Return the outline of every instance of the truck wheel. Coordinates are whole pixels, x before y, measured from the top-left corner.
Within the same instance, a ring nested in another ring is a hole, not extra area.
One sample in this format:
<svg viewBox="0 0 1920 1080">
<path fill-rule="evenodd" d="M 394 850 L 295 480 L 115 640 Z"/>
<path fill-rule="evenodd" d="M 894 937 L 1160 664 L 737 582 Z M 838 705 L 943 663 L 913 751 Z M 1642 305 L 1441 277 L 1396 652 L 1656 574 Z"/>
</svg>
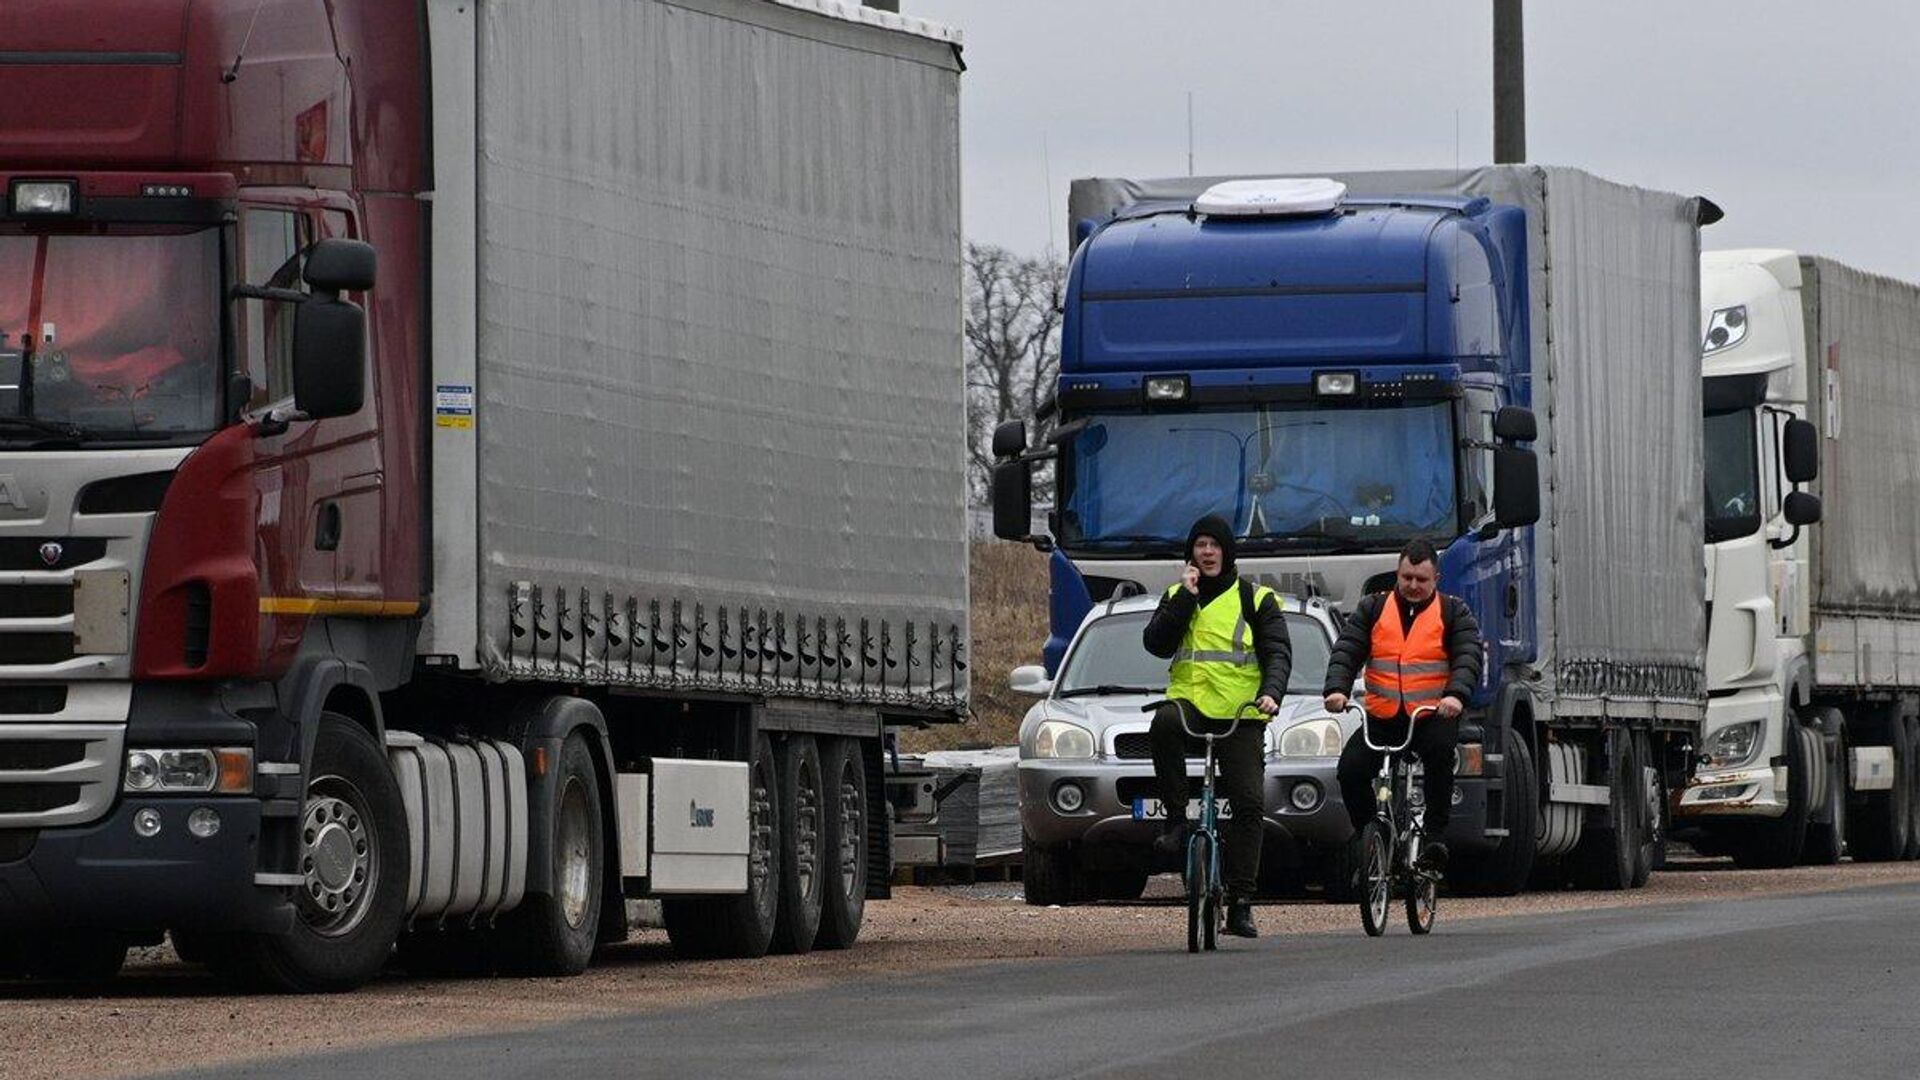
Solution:
<svg viewBox="0 0 1920 1080">
<path fill-rule="evenodd" d="M 1641 841 L 1644 804 L 1629 732 L 1617 728 L 1606 735 L 1610 816 L 1605 826 L 1587 828 L 1579 846 L 1571 854 L 1573 876 L 1576 884 L 1583 888 L 1613 891 L 1631 887 Z"/>
<path fill-rule="evenodd" d="M 783 953 L 806 953 L 812 949 L 821 921 L 824 887 L 822 848 L 824 803 L 819 751 L 812 735 L 788 735 L 780 749 L 781 855 L 780 902 L 771 950 Z"/>
<path fill-rule="evenodd" d="M 1743 869 L 1775 869 L 1798 865 L 1804 848 L 1812 797 L 1812 764 L 1808 757 L 1806 740 L 1802 735 L 1803 725 L 1789 715 L 1787 729 L 1783 739 L 1787 770 L 1788 806 L 1779 818 L 1751 823 L 1741 830 L 1731 852 L 1735 865 Z"/>
<path fill-rule="evenodd" d="M 1080 890 L 1070 847 L 1064 844 L 1044 844 L 1034 840 L 1023 831 L 1022 883 L 1025 902 L 1033 906 L 1067 905 L 1076 901 Z"/>
<path fill-rule="evenodd" d="M 1906 726 L 1895 714 L 1887 717 L 1883 728 L 1887 744 L 1892 750 L 1894 776 L 1891 790 L 1865 792 L 1862 806 L 1848 816 L 1848 846 L 1857 861 L 1890 861 L 1903 856 L 1909 838 L 1912 810 L 1911 753 Z"/>
<path fill-rule="evenodd" d="M 821 756 L 825 811 L 822 849 L 824 860 L 822 911 L 816 948 L 849 948 L 856 942 L 863 919 L 868 880 L 871 839 L 866 764 L 861 740 L 839 737 L 828 742 Z"/>
<path fill-rule="evenodd" d="M 285 934 L 237 939 L 234 967 L 246 980 L 282 992 L 334 992 L 352 989 L 376 975 L 392 951 L 402 925 L 407 889 L 408 829 L 399 788 L 385 753 L 370 733 L 343 715 L 327 712 L 320 717 L 302 820 L 300 870 L 306 879 L 294 896 L 297 918 Z"/>
<path fill-rule="evenodd" d="M 1824 821 L 1809 820 L 1802 860 L 1810 865 L 1831 865 L 1839 862 L 1844 849 L 1847 802 L 1846 791 L 1848 757 L 1843 736 L 1838 736 L 1829 759 L 1828 780 L 1825 803 Z M 1838 710 L 1827 708 L 1815 712 L 1821 730 L 1844 731 Z M 1826 741 L 1811 728 L 1805 728 L 1812 752 L 1823 754 L 1828 753 Z"/>
<path fill-rule="evenodd" d="M 1646 885 L 1652 872 L 1663 859 L 1666 836 L 1666 802 L 1664 774 L 1657 766 L 1650 737 L 1647 732 L 1635 732 L 1633 740 L 1634 775 L 1642 798 L 1641 841 L 1638 846 L 1631 888 L 1640 888 Z"/>
<path fill-rule="evenodd" d="M 530 825 L 547 829 L 551 892 L 527 894 L 518 908 L 503 917 L 498 928 L 488 936 L 501 950 L 506 967 L 518 973 L 545 975 L 574 975 L 584 970 L 595 951 L 601 919 L 606 864 L 600 776 L 586 735 L 577 729 L 565 738 L 555 762 L 556 774 L 549 789 L 551 802 L 543 808 L 530 808 Z"/>
<path fill-rule="evenodd" d="M 778 775 L 770 741 L 764 732 L 756 737 L 750 769 L 748 882 L 745 893 L 721 897 L 669 898 L 662 901 L 663 917 L 674 952 L 686 957 L 753 958 L 764 955 L 771 943 L 779 910 L 781 867 Z"/>
<path fill-rule="evenodd" d="M 1537 775 L 1526 736 L 1507 724 L 1502 742 L 1504 775 L 1503 824 L 1509 833 L 1492 852 L 1482 856 L 1460 858 L 1456 869 L 1449 876 L 1463 892 L 1485 895 L 1510 896 L 1525 890 L 1534 871 L 1538 843 L 1539 791 Z"/>
</svg>

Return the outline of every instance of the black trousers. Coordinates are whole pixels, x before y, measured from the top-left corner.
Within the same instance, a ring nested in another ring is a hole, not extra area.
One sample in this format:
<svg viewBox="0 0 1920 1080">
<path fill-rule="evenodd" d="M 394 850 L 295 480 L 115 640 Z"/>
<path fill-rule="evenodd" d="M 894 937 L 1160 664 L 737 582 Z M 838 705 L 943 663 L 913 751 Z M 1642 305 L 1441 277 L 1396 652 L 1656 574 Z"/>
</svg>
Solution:
<svg viewBox="0 0 1920 1080">
<path fill-rule="evenodd" d="M 1232 816 L 1221 825 L 1223 874 L 1228 895 L 1250 900 L 1256 889 L 1264 830 L 1264 723 L 1246 720 L 1228 737 L 1216 741 L 1216 798 L 1229 802 Z M 1161 800 L 1171 820 L 1184 817 L 1188 801 L 1200 795 L 1200 782 L 1187 776 L 1187 741 L 1176 706 L 1170 703 L 1158 709 L 1150 726 L 1150 744 Z M 1223 732 L 1231 721 L 1205 717 L 1188 705 L 1189 722 L 1196 732 Z"/>
<path fill-rule="evenodd" d="M 1424 766 L 1423 792 L 1425 800 L 1424 824 L 1428 837 L 1438 837 L 1450 821 L 1454 759 L 1460 723 L 1459 718 L 1445 719 L 1431 714 L 1418 722 L 1410 748 Z M 1377 808 L 1372 783 L 1380 769 L 1385 755 L 1370 748 L 1358 730 L 1346 741 L 1338 764 L 1337 775 L 1346 809 L 1356 831 L 1376 816 Z M 1406 737 L 1405 715 L 1390 721 L 1369 720 L 1375 741 L 1394 746 Z"/>
</svg>

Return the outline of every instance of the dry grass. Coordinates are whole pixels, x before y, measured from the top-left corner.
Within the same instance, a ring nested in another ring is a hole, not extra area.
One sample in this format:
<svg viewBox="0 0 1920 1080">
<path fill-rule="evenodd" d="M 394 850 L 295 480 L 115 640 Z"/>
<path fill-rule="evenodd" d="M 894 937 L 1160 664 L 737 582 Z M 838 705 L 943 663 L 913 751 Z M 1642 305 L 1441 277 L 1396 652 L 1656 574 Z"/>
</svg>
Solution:
<svg viewBox="0 0 1920 1080">
<path fill-rule="evenodd" d="M 1011 745 L 1015 740 L 1020 721 L 1034 700 L 1008 689 L 1008 677 L 1012 667 L 1039 662 L 1047 634 L 1047 556 L 1025 545 L 994 541 L 977 541 L 970 545 L 971 698 L 973 717 L 964 724 L 902 734 L 902 749 L 909 752 Z"/>
</svg>

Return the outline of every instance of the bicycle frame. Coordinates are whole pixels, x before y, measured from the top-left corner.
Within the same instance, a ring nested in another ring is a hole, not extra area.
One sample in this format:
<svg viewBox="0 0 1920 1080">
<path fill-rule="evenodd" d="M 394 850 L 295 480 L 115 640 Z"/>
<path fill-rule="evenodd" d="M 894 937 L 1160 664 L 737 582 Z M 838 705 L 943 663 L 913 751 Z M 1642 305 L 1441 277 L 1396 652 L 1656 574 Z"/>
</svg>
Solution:
<svg viewBox="0 0 1920 1080">
<path fill-rule="evenodd" d="M 1422 717 L 1439 712 L 1437 706 L 1420 706 L 1409 715 L 1405 739 L 1396 746 L 1389 746 L 1375 741 L 1371 728 L 1372 717 L 1358 702 L 1350 702 L 1346 711 L 1359 711 L 1361 718 L 1361 735 L 1368 747 L 1384 755 L 1374 788 L 1378 818 L 1386 832 L 1389 850 L 1396 853 L 1394 872 L 1398 874 L 1415 864 L 1424 830 L 1419 815 L 1413 812 L 1411 801 L 1412 767 L 1406 753 L 1413 740 L 1417 724 Z M 1406 821 L 1397 820 L 1404 808 Z"/>
</svg>

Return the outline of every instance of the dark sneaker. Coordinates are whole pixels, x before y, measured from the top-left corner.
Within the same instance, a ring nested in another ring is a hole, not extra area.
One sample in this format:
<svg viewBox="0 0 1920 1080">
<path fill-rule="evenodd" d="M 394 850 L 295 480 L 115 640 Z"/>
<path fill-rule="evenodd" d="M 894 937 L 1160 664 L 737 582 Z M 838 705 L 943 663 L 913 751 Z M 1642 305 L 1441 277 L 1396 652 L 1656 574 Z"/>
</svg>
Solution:
<svg viewBox="0 0 1920 1080">
<path fill-rule="evenodd" d="M 1422 846 L 1417 862 L 1418 869 L 1436 874 L 1445 870 L 1450 854 L 1444 841 L 1434 840 L 1426 843 Z"/>
<path fill-rule="evenodd" d="M 1228 912 L 1225 930 L 1228 935 L 1251 939 L 1258 938 L 1259 934 L 1251 913 L 1251 904 L 1246 902 L 1233 902 L 1228 904 Z"/>
<path fill-rule="evenodd" d="M 1178 857 L 1184 852 L 1191 832 L 1189 824 L 1183 819 L 1171 819 L 1163 825 L 1160 833 L 1153 842 L 1155 852 L 1165 856 Z"/>
</svg>

